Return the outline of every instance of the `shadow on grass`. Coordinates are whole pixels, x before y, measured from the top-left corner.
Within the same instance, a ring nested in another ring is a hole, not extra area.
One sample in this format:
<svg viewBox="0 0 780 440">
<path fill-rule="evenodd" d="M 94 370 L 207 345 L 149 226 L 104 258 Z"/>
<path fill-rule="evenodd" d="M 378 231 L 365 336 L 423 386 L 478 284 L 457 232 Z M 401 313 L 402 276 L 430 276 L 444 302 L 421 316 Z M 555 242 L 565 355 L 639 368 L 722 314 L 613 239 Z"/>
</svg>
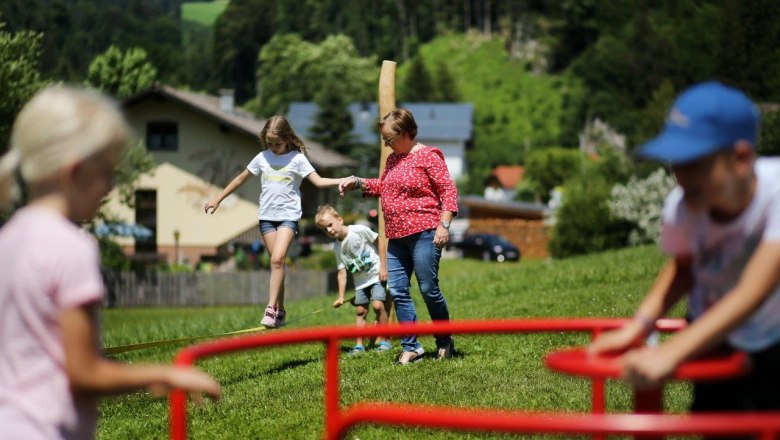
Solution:
<svg viewBox="0 0 780 440">
<path fill-rule="evenodd" d="M 266 370 L 249 374 L 230 380 L 231 379 L 220 381 L 220 385 L 224 387 L 225 386 L 231 385 L 249 380 L 259 379 L 260 378 L 269 375 L 277 374 L 292 369 L 314 363 L 320 363 L 323 361 L 318 358 L 310 358 L 308 359 L 294 360 L 283 362 L 282 364 Z"/>
</svg>

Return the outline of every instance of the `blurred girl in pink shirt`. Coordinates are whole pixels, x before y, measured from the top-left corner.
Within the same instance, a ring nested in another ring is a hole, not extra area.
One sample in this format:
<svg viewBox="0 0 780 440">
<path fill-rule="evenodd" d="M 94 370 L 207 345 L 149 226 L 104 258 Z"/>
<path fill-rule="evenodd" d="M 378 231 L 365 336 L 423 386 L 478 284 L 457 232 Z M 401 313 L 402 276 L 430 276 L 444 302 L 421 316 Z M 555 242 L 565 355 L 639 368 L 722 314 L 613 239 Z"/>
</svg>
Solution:
<svg viewBox="0 0 780 440">
<path fill-rule="evenodd" d="M 59 86 L 41 90 L 22 109 L 13 126 L 9 151 L 0 161 L 0 207 L 7 209 L 13 202 L 16 191 L 15 177 L 20 176 L 27 188 L 29 201 L 0 230 L 0 268 L 0 410 L 0 439 L 86 439 L 95 437 L 97 398 L 100 394 L 124 392 L 146 387 L 158 395 L 175 387 L 217 397 L 220 391 L 218 384 L 206 374 L 190 368 L 154 366 L 130 366 L 108 360 L 101 355 L 97 313 L 104 294 L 104 288 L 99 270 L 99 253 L 94 239 L 76 224 L 94 217 L 102 199 L 112 189 L 114 168 L 131 136 L 127 125 L 115 104 L 99 94 L 71 87 Z"/>
</svg>

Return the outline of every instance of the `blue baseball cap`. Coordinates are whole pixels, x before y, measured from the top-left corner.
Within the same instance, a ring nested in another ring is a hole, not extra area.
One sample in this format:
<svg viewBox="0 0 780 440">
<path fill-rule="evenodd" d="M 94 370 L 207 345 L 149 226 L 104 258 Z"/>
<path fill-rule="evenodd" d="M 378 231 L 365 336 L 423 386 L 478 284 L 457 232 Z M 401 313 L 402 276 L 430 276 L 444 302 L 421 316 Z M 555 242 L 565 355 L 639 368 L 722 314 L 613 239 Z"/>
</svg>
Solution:
<svg viewBox="0 0 780 440">
<path fill-rule="evenodd" d="M 730 148 L 739 140 L 744 140 L 755 146 L 759 120 L 759 111 L 753 102 L 741 91 L 718 82 L 713 81 L 692 86 L 682 93 L 677 99 L 668 115 L 663 132 L 640 148 L 638 155 L 674 164 L 682 164 L 702 158 L 723 149 Z"/>
</svg>

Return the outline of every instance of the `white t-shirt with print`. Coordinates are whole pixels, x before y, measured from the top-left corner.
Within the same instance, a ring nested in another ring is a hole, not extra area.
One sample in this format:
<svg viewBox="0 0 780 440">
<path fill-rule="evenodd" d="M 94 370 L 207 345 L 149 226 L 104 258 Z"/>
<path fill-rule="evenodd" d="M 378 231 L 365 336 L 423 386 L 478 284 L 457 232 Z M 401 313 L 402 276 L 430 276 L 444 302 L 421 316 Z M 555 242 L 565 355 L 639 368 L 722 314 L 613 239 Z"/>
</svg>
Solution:
<svg viewBox="0 0 780 440">
<path fill-rule="evenodd" d="M 682 188 L 677 187 L 667 196 L 663 213 L 664 224 L 661 236 L 661 246 L 664 252 L 674 255 L 692 255 L 694 284 L 688 299 L 688 311 L 694 319 L 700 316 L 714 303 L 735 287 L 748 262 L 761 242 L 780 242 L 780 158 L 758 158 L 755 165 L 757 180 L 756 194 L 745 211 L 737 218 L 726 224 L 713 222 L 706 212 L 693 213 L 684 205 Z M 737 348 L 751 352 L 759 351 L 780 341 L 780 284 L 751 316 L 729 335 L 729 342 Z"/>
<path fill-rule="evenodd" d="M 268 149 L 259 154 L 248 164 L 247 169 L 252 174 L 261 178 L 261 189 L 259 200 L 258 219 L 263 220 L 279 221 L 288 220 L 299 220 L 302 215 L 300 186 L 302 181 L 306 176 L 315 171 L 311 164 L 303 153 L 294 150 L 278 156 Z"/>
<path fill-rule="evenodd" d="M 335 243 L 334 250 L 336 257 L 338 269 L 345 269 L 352 274 L 356 290 L 364 288 L 379 282 L 380 259 L 375 244 L 378 234 L 366 226 L 358 225 L 349 225 L 346 237 L 342 240 Z"/>
<path fill-rule="evenodd" d="M 0 230 L 0 265 L 3 269 L 0 282 L 0 439 L 94 439 L 97 414 L 97 398 L 93 395 L 72 393 L 65 369 L 65 355 L 59 319 L 64 310 L 95 305 L 103 299 L 104 289 L 99 267 L 99 252 L 94 238 L 57 213 L 38 207 L 27 207 L 18 211 Z M 93 344 L 99 349 L 99 336 L 95 332 Z M 97 317 L 93 316 L 93 325 L 97 328 Z"/>
</svg>

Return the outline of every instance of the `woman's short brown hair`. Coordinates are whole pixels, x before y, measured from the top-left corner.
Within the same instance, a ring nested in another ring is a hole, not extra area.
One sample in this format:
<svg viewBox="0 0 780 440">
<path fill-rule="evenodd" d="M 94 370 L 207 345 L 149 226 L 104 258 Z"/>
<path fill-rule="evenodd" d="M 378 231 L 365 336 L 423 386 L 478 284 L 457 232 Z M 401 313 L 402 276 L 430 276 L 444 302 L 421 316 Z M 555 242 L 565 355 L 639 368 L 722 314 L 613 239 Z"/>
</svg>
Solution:
<svg viewBox="0 0 780 440">
<path fill-rule="evenodd" d="M 395 134 L 404 135 L 408 135 L 411 139 L 415 139 L 417 134 L 417 125 L 411 112 L 404 108 L 396 108 L 383 117 L 378 124 L 378 128 L 380 131 L 385 124 L 390 124 L 389 127 Z"/>
</svg>

